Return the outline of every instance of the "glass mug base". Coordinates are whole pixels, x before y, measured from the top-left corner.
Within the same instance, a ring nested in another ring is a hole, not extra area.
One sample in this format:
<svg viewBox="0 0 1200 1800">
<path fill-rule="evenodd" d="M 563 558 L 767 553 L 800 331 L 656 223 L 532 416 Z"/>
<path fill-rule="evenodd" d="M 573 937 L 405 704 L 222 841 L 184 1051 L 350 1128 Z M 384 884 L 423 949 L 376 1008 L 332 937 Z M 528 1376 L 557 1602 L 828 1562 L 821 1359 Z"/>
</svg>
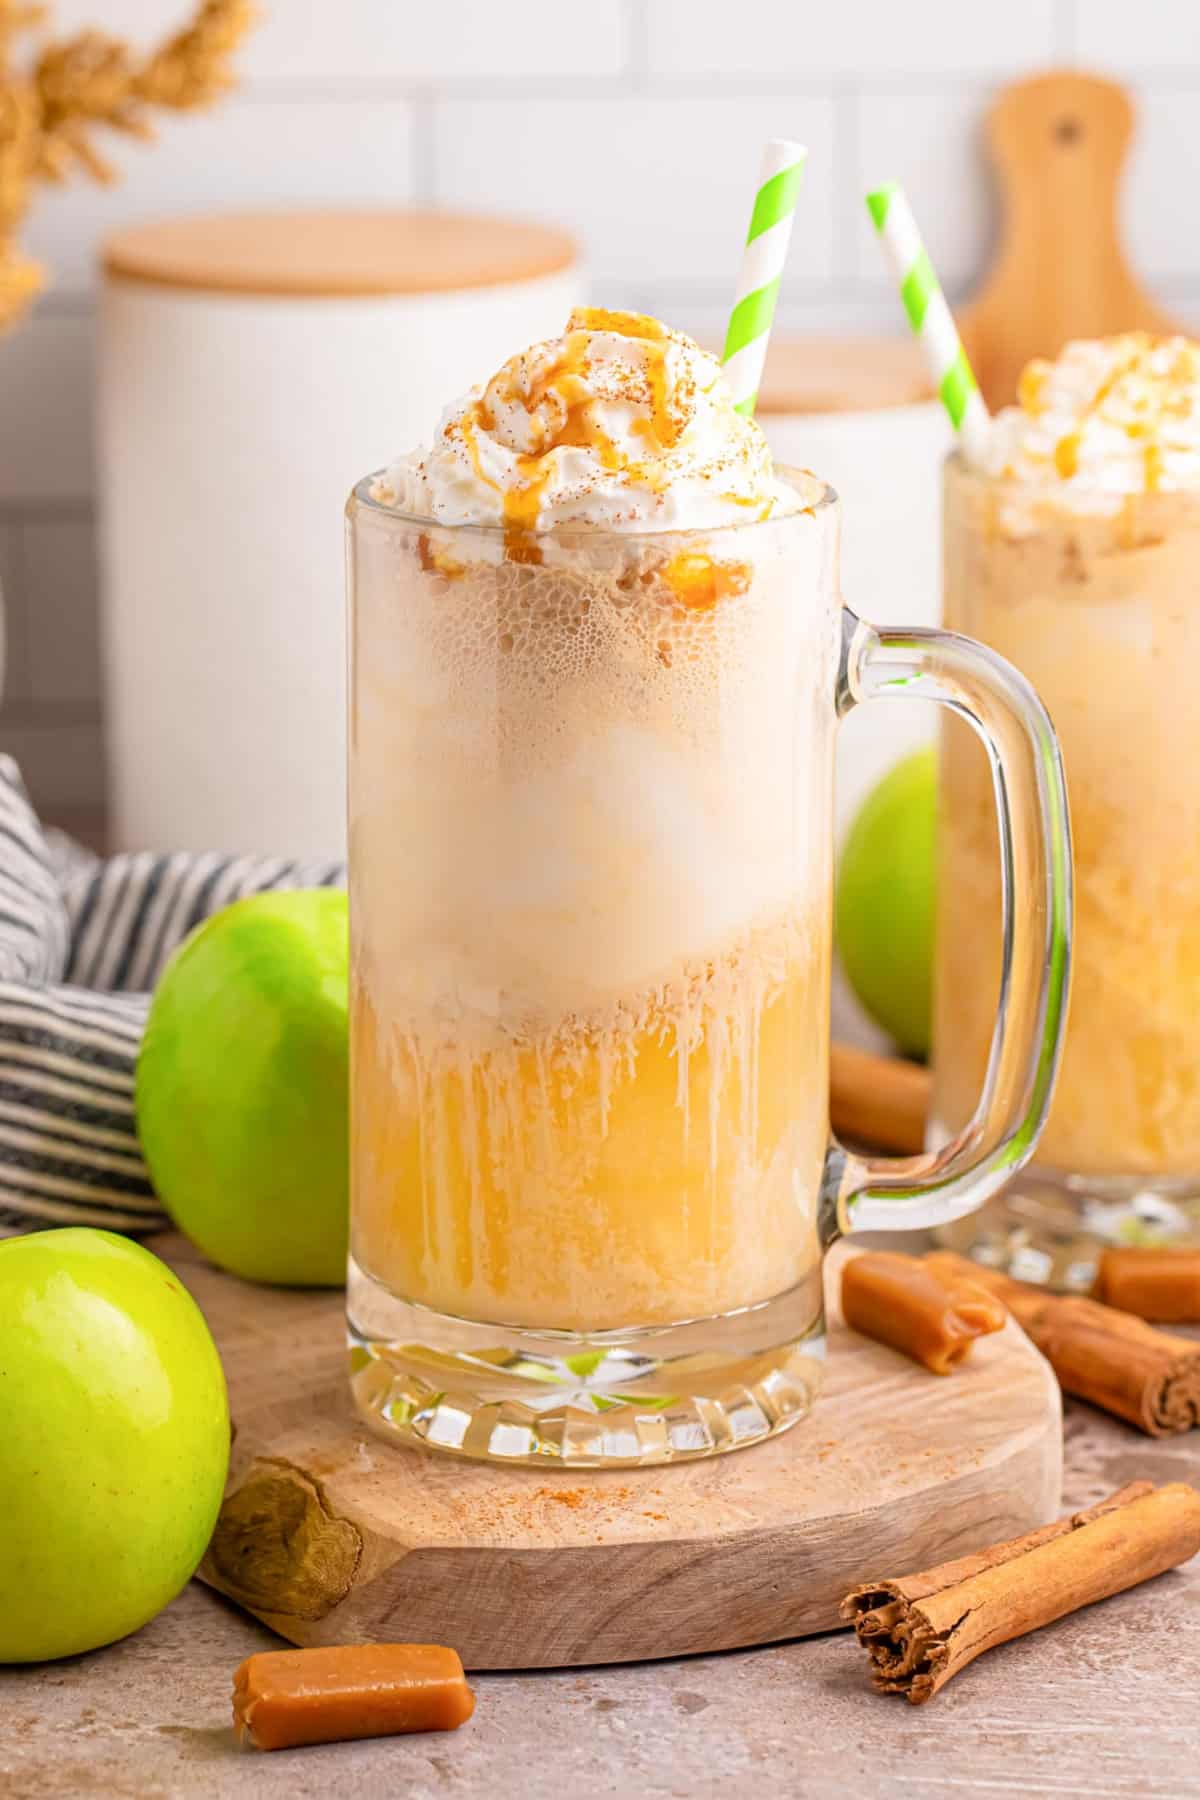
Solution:
<svg viewBox="0 0 1200 1800">
<path fill-rule="evenodd" d="M 1034 1165 L 977 1213 L 934 1232 L 939 1243 L 1023 1281 L 1061 1291 L 1087 1292 L 1094 1282 L 1100 1253 L 1105 1247 L 1200 1244 L 1200 1177 L 1089 1176 L 1066 1173 Z"/>
<path fill-rule="evenodd" d="M 713 1319 L 589 1333 L 527 1329 L 467 1321 L 404 1301 L 350 1261 L 347 1310 L 350 1379 L 355 1404 L 365 1423 L 384 1437 L 484 1461 L 580 1468 L 633 1467 L 709 1457 L 765 1440 L 807 1417 L 820 1386 L 826 1346 L 820 1270 L 770 1301 Z"/>
</svg>

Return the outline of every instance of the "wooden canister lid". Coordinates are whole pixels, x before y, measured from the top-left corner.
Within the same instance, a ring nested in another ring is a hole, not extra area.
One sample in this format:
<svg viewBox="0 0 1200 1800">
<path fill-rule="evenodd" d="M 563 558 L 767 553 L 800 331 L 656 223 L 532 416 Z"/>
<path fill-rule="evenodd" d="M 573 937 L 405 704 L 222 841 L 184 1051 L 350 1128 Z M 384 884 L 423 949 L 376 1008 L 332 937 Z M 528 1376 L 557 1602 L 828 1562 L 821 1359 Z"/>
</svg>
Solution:
<svg viewBox="0 0 1200 1800">
<path fill-rule="evenodd" d="M 921 403 L 933 397 L 933 388 L 919 346 L 910 338 L 841 338 L 772 336 L 756 408 L 758 414 L 870 411 Z"/>
<path fill-rule="evenodd" d="M 553 275 L 570 267 L 578 252 L 569 234 L 533 223 L 466 214 L 396 210 L 349 211 L 246 213 L 195 216 L 142 224 L 112 234 L 103 246 L 102 261 L 107 277 L 157 286 L 263 296 L 328 297 L 431 293 L 516 283 Z"/>
</svg>

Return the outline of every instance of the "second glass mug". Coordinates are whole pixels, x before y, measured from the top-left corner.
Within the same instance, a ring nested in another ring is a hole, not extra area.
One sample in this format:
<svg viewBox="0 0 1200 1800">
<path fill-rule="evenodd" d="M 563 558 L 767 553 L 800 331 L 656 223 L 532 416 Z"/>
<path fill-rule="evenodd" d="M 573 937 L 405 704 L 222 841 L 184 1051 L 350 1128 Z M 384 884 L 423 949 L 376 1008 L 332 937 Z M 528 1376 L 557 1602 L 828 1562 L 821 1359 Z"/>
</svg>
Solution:
<svg viewBox="0 0 1200 1800">
<path fill-rule="evenodd" d="M 1200 493 L 1165 486 L 1123 496 L 1063 483 L 1052 466 L 1043 483 L 976 473 L 956 454 L 946 462 L 944 484 L 944 617 L 1020 666 L 1053 712 L 1065 762 L 1074 833 L 1074 990 L 1053 1103 L 1033 1166 L 1002 1197 L 946 1234 L 955 1247 L 1025 1279 L 1079 1292 L 1091 1288 L 1104 1244 L 1200 1240 L 1200 813 L 1193 649 L 1200 648 L 1196 580 L 1200 564 Z M 952 1131 L 970 1113 L 986 1058 L 998 975 L 999 888 L 994 870 L 992 801 L 986 763 L 967 733 L 951 723 L 943 735 L 933 1065 L 933 1131 Z"/>
<path fill-rule="evenodd" d="M 831 489 L 789 470 L 806 506 L 792 515 L 720 530 L 638 535 L 567 529 L 515 540 L 498 527 L 442 527 L 375 502 L 367 479 L 350 498 L 351 1263 L 348 1298 L 351 1380 L 358 1408 L 377 1430 L 470 1457 L 624 1467 L 720 1453 L 782 1431 L 810 1410 L 824 1356 L 821 1258 L 839 1234 L 944 1223 L 982 1204 L 1029 1156 L 1048 1107 L 1061 1037 L 1069 957 L 1070 857 L 1062 771 L 1049 719 L 1027 683 L 991 651 L 947 632 L 872 628 L 843 607 L 838 582 L 839 505 Z M 1006 912 L 1005 966 L 992 1055 L 975 1116 L 944 1148 L 902 1160 L 855 1154 L 830 1138 L 828 1112 L 833 737 L 839 715 L 877 696 L 936 700 L 974 722 L 995 767 Z"/>
</svg>

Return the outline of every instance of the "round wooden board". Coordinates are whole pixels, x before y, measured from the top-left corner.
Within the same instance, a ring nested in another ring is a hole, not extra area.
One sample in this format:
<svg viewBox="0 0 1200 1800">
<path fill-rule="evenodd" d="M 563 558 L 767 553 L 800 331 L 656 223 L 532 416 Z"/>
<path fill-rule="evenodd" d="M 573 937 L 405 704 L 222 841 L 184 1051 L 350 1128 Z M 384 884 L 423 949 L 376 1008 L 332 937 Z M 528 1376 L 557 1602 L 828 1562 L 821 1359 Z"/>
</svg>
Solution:
<svg viewBox="0 0 1200 1800">
<path fill-rule="evenodd" d="M 469 1669 L 529 1668 L 640 1660 L 764 1643 L 836 1627 L 840 1599 L 856 1583 L 915 1570 L 1021 1532 L 1056 1516 L 1061 1501 L 1060 1391 L 1048 1366 L 1014 1325 L 977 1345 L 970 1363 L 940 1379 L 832 1321 L 827 1387 L 810 1419 L 766 1444 L 707 1461 L 625 1472 L 498 1469 L 392 1447 L 363 1430 L 351 1412 L 343 1369 L 341 1295 L 257 1288 L 216 1272 L 177 1238 L 154 1244 L 179 1272 L 208 1316 L 225 1363 L 236 1432 L 226 1502 L 200 1576 L 297 1645 L 371 1640 L 434 1641 L 455 1646 Z"/>
</svg>

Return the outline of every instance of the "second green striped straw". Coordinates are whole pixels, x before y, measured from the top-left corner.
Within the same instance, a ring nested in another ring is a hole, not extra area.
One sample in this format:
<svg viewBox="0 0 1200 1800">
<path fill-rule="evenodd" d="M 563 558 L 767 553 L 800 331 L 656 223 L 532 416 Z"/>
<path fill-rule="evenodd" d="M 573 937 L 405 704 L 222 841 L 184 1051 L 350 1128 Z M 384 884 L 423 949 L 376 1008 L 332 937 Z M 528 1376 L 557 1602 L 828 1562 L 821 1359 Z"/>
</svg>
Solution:
<svg viewBox="0 0 1200 1800">
<path fill-rule="evenodd" d="M 908 319 L 923 348 L 940 397 L 969 461 L 979 464 L 985 461 L 992 422 L 941 288 L 919 234 L 914 215 L 899 184 L 890 183 L 868 194 L 865 200 L 873 222 L 894 267 Z"/>
<path fill-rule="evenodd" d="M 795 207 L 807 155 L 805 147 L 790 140 L 771 139 L 766 147 L 723 352 L 723 368 L 738 411 L 747 416 L 753 415 L 790 236 Z"/>
</svg>

